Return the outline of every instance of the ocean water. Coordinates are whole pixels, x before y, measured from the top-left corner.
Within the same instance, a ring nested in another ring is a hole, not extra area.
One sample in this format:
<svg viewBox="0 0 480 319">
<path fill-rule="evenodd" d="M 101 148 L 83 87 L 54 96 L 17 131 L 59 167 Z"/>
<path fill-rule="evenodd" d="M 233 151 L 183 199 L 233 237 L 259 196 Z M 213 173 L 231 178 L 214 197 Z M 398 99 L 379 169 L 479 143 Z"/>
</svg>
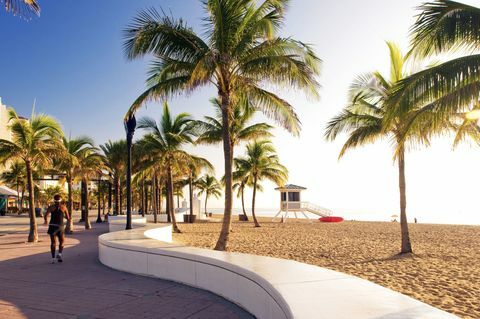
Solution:
<svg viewBox="0 0 480 319">
<path fill-rule="evenodd" d="M 408 221 L 413 223 L 416 217 L 419 223 L 444 224 L 479 225 L 480 225 L 480 214 L 473 219 L 467 216 L 463 217 L 463 214 L 454 214 L 445 216 L 441 216 L 441 218 L 430 219 L 421 214 L 415 214 L 411 212 L 407 212 Z M 337 210 L 333 210 L 333 215 L 342 217 L 346 220 L 365 221 L 373 221 L 390 222 L 392 219 L 391 215 L 398 215 L 398 212 L 388 213 L 379 213 L 357 212 Z M 256 208 L 256 212 L 257 216 L 266 217 L 273 217 L 278 213 L 279 209 L 277 208 Z M 208 211 L 212 212 L 215 214 L 223 214 L 223 208 L 208 208 Z M 233 214 L 236 215 L 242 214 L 242 208 L 233 208 Z M 318 219 L 319 216 L 310 213 L 306 213 L 307 216 L 312 219 Z M 297 213 L 297 217 L 304 219 L 304 215 L 301 213 Z M 247 215 L 251 216 L 251 209 L 246 208 Z M 294 213 L 290 212 L 288 218 L 295 218 Z M 396 219 L 399 220 L 398 216 Z"/>
</svg>

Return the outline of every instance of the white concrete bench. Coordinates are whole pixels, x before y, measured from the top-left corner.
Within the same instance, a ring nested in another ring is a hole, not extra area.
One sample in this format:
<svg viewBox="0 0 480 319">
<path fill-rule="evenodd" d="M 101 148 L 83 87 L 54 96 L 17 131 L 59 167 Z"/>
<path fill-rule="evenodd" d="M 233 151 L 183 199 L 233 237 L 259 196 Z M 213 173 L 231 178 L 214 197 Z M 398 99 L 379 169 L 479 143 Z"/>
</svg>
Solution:
<svg viewBox="0 0 480 319">
<path fill-rule="evenodd" d="M 245 254 L 219 251 L 190 247 L 172 242 L 170 225 L 156 226 L 104 234 L 99 237 L 99 258 L 102 263 L 117 270 L 179 282 L 213 292 L 237 304 L 260 319 L 289 319 L 293 318 L 308 319 L 324 318 L 347 319 L 400 319 L 413 318 L 424 319 L 457 318 L 457 317 L 399 293 L 359 278 L 323 268 L 288 260 Z"/>
</svg>

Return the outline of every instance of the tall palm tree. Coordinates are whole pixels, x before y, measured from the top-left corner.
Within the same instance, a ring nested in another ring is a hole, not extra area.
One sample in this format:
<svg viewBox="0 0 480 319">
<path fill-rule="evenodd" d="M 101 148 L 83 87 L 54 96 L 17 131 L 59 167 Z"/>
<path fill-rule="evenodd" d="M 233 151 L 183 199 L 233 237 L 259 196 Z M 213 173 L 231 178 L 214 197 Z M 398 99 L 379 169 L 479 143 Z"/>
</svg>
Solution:
<svg viewBox="0 0 480 319">
<path fill-rule="evenodd" d="M 7 12 L 11 12 L 15 15 L 19 15 L 23 17 L 28 17 L 33 14 L 34 15 L 40 16 L 40 7 L 37 0 L 0 0 L 0 3 L 3 3 Z"/>
<path fill-rule="evenodd" d="M 171 115 L 167 102 L 163 107 L 163 114 L 159 123 L 151 118 L 146 117 L 139 120 L 138 127 L 147 131 L 147 135 L 144 136 L 144 147 L 162 166 L 166 168 L 167 186 L 167 201 L 168 213 L 172 221 L 175 232 L 181 232 L 177 225 L 173 207 L 174 207 L 173 194 L 174 190 L 173 185 L 173 176 L 174 166 L 182 163 L 187 163 L 190 157 L 188 153 L 181 149 L 184 145 L 193 143 L 193 139 L 196 133 L 195 124 L 188 113 L 181 113 L 174 117 Z"/>
<path fill-rule="evenodd" d="M 21 205 L 21 201 L 20 192 L 23 194 L 26 184 L 27 179 L 26 174 L 25 164 L 18 160 L 9 165 L 9 169 L 3 172 L 0 177 L 1 180 L 8 185 L 15 188 L 17 192 L 17 208 L 20 213 L 22 208 Z"/>
<path fill-rule="evenodd" d="M 246 179 L 251 181 L 253 190 L 252 201 L 252 214 L 254 221 L 255 227 L 260 227 L 260 226 L 255 213 L 255 206 L 257 187 L 258 183 L 263 180 L 268 180 L 282 186 L 288 179 L 288 169 L 280 163 L 273 144 L 268 140 L 258 140 L 248 144 L 246 147 L 246 157 L 235 158 L 236 166 L 241 168 L 245 172 L 247 177 Z"/>
<path fill-rule="evenodd" d="M 89 218 L 89 194 L 88 185 L 91 179 L 96 177 L 100 174 L 102 174 L 102 170 L 104 167 L 105 158 L 98 153 L 98 149 L 94 147 L 89 147 L 85 152 L 81 152 L 78 157 L 78 164 L 75 168 L 74 174 L 79 177 L 81 181 L 82 195 L 82 216 L 84 220 L 85 224 L 85 229 L 91 229 L 91 224 Z"/>
<path fill-rule="evenodd" d="M 445 122 L 445 118 L 451 116 L 455 117 L 460 113 L 466 112 L 478 106 L 478 99 L 480 92 L 480 55 L 477 50 L 480 46 L 480 8 L 449 0 L 438 0 L 428 2 L 419 7 L 421 12 L 411 30 L 411 54 L 417 58 L 431 57 L 438 54 L 460 50 L 464 55 L 445 62 L 411 75 L 402 80 L 393 88 L 388 103 L 392 105 L 392 109 L 386 120 L 392 120 L 399 114 L 424 105 L 436 112 L 432 114 L 432 121 Z"/>
<path fill-rule="evenodd" d="M 189 197 L 190 217 L 189 221 L 193 224 L 193 201 L 194 187 L 199 183 L 196 183 L 196 179 L 202 170 L 205 170 L 213 174 L 214 172 L 214 168 L 212 164 L 208 160 L 204 158 L 195 156 L 190 154 L 187 165 L 188 165 L 188 175 L 187 182 L 189 186 Z"/>
<path fill-rule="evenodd" d="M 234 160 L 235 170 L 233 173 L 233 178 L 235 182 L 232 189 L 237 190 L 237 198 L 241 198 L 242 210 L 245 220 L 245 221 L 249 221 L 249 219 L 245 209 L 245 189 L 248 187 L 253 187 L 253 182 L 249 177 L 248 166 L 243 166 L 241 162 Z M 256 188 L 258 191 L 263 192 L 263 187 L 257 183 Z"/>
<path fill-rule="evenodd" d="M 22 160 L 25 164 L 27 180 L 27 187 L 29 195 L 29 206 L 30 228 L 28 239 L 29 242 L 38 242 L 37 226 L 34 209 L 35 200 L 34 195 L 33 168 L 38 166 L 41 167 L 46 167 L 50 166 L 55 155 L 59 153 L 59 139 L 62 133 L 59 123 L 51 117 L 43 114 L 34 114 L 28 119 L 20 118 L 13 109 L 9 109 L 9 126 L 12 136 L 12 141 L 0 139 L 0 162 L 5 163 L 8 161 Z"/>
<path fill-rule="evenodd" d="M 73 183 L 76 177 L 75 174 L 78 170 L 81 161 L 85 156 L 86 153 L 91 153 L 96 151 L 93 140 L 90 138 L 85 136 L 81 136 L 76 138 L 69 138 L 63 137 L 62 139 L 63 151 L 61 156 L 57 160 L 56 167 L 65 174 L 67 184 L 68 196 L 68 209 L 70 216 L 66 229 L 67 233 L 73 233 Z"/>
<path fill-rule="evenodd" d="M 199 189 L 199 195 L 201 195 L 205 192 L 205 198 L 204 213 L 207 214 L 207 206 L 208 198 L 212 196 L 216 197 L 217 198 L 221 196 L 221 185 L 215 177 L 216 176 L 209 175 L 207 174 L 200 178 L 197 184 L 197 188 Z"/>
<path fill-rule="evenodd" d="M 401 253 L 408 253 L 412 252 L 406 213 L 405 151 L 409 145 L 421 144 L 428 145 L 428 138 L 431 133 L 437 131 L 436 122 L 431 120 L 433 111 L 427 108 L 414 108 L 410 112 L 397 115 L 391 122 L 385 120 L 391 110 L 391 105 L 387 103 L 392 88 L 407 75 L 406 64 L 407 58 L 395 44 L 387 42 L 390 55 L 390 78 L 384 77 L 379 71 L 360 76 L 352 83 L 349 96 L 349 104 L 341 112 L 328 123 L 326 134 L 326 139 L 335 140 L 341 132 L 348 133 L 348 137 L 339 154 L 339 158 L 343 157 L 347 150 L 386 138 L 390 139 L 394 148 L 394 158 L 398 165 L 400 202 L 400 215 L 402 239 Z"/>
<path fill-rule="evenodd" d="M 104 161 L 105 165 L 108 169 L 112 175 L 113 179 L 114 191 L 114 214 L 120 214 L 121 212 L 120 191 L 121 193 L 121 180 L 125 172 L 127 156 L 127 145 L 126 140 L 119 140 L 117 141 L 110 141 L 100 146 L 104 156 Z"/>
<path fill-rule="evenodd" d="M 222 135 L 224 155 L 225 189 L 225 206 L 222 229 L 215 250 L 226 250 L 231 227 L 232 207 L 232 177 L 233 153 L 232 140 L 229 128 L 232 126 L 234 105 L 245 99 L 256 109 L 261 111 L 294 135 L 298 135 L 300 130 L 300 122 L 291 104 L 272 92 L 265 89 L 266 85 L 282 88 L 302 89 L 310 96 L 317 97 L 319 67 L 320 61 L 310 46 L 289 37 L 279 37 L 279 32 L 284 21 L 288 0 L 265 0 L 259 3 L 254 0 L 235 1 L 227 0 L 205 0 L 203 3 L 205 14 L 204 18 L 206 31 L 203 38 L 196 33 L 181 19 L 176 20 L 167 16 L 163 16 L 153 9 L 139 13 L 125 32 L 125 55 L 130 59 L 136 59 L 150 53 L 155 57 L 147 82 L 148 89 L 138 97 L 129 110 L 128 117 L 150 99 L 162 100 L 181 93 L 188 93 L 200 87 L 213 84 L 217 91 L 222 113 Z"/>
</svg>

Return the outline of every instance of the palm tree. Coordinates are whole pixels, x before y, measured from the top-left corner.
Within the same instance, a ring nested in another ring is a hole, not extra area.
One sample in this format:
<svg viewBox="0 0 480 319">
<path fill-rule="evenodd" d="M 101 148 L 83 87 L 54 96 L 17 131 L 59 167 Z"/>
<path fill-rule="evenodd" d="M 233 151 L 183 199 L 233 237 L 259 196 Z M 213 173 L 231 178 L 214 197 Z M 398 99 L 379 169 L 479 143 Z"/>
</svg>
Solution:
<svg viewBox="0 0 480 319">
<path fill-rule="evenodd" d="M 52 186 L 46 187 L 43 191 L 43 203 L 47 205 L 52 202 L 54 196 L 57 195 L 57 194 L 62 196 L 66 194 L 65 193 L 64 188 L 60 185 L 54 185 L 56 186 Z"/>
<path fill-rule="evenodd" d="M 9 166 L 9 169 L 1 174 L 0 178 L 3 182 L 12 187 L 16 188 L 17 194 L 17 206 L 18 212 L 21 212 L 22 207 L 21 202 L 20 191 L 23 195 L 25 189 L 26 181 L 26 173 L 25 164 L 17 160 Z"/>
<path fill-rule="evenodd" d="M 197 184 L 197 186 L 199 189 L 199 195 L 201 195 L 205 192 L 205 203 L 204 210 L 205 214 L 207 214 L 207 205 L 208 199 L 211 195 L 217 198 L 221 196 L 221 186 L 217 179 L 213 176 L 207 174 L 200 178 Z"/>
<path fill-rule="evenodd" d="M 0 3 L 3 3 L 7 12 L 11 12 L 15 15 L 19 15 L 23 17 L 27 17 L 33 14 L 39 16 L 41 10 L 37 0 L 0 0 Z"/>
<path fill-rule="evenodd" d="M 88 185 L 90 180 L 95 177 L 102 173 L 103 166 L 105 161 L 104 157 L 100 155 L 95 147 L 89 147 L 85 152 L 81 152 L 78 157 L 78 165 L 75 169 L 74 174 L 79 177 L 81 181 L 82 197 L 81 201 L 82 203 L 82 217 L 85 223 L 85 229 L 91 229 L 91 224 L 89 218 L 89 194 Z"/>
<path fill-rule="evenodd" d="M 188 160 L 188 177 L 187 182 L 189 186 L 189 197 L 190 217 L 189 221 L 193 224 L 193 201 L 194 187 L 199 183 L 196 183 L 196 179 L 202 170 L 206 170 L 210 173 L 214 174 L 214 168 L 212 164 L 205 158 L 199 157 L 193 155 L 189 155 L 190 157 Z"/>
<path fill-rule="evenodd" d="M 270 131 L 273 127 L 266 123 L 259 123 L 248 125 L 248 123 L 252 120 L 256 110 L 248 102 L 248 100 L 244 100 L 234 105 L 233 110 L 232 122 L 230 128 L 231 146 L 232 148 L 242 142 L 247 142 L 254 139 L 261 138 L 268 138 L 273 136 Z M 198 138 L 196 142 L 198 144 L 217 144 L 222 142 L 222 120 L 221 107 L 219 99 L 212 99 L 211 102 L 215 109 L 216 113 L 216 117 L 205 116 L 205 121 L 197 121 L 202 134 Z"/>
<path fill-rule="evenodd" d="M 460 50 L 466 54 L 409 76 L 398 83 L 392 90 L 388 103 L 392 105 L 392 112 L 388 115 L 387 120 L 392 120 L 400 113 L 406 113 L 412 109 L 424 106 L 435 111 L 432 115 L 432 121 L 442 122 L 450 116 L 456 117 L 460 113 L 467 112 L 473 108 L 477 108 L 480 91 L 480 55 L 478 51 L 480 44 L 480 8 L 449 0 L 438 0 L 428 2 L 419 7 L 422 11 L 411 29 L 411 54 L 417 58 L 431 57 L 436 54 Z"/>
<path fill-rule="evenodd" d="M 249 143 L 246 147 L 246 157 L 235 158 L 236 166 L 241 168 L 246 174 L 246 181 L 251 181 L 253 190 L 252 201 L 252 214 L 254 221 L 255 227 L 261 227 L 256 217 L 255 210 L 255 206 L 257 187 L 258 183 L 263 180 L 269 180 L 279 185 L 283 185 L 288 179 L 288 169 L 280 163 L 273 144 L 268 140 L 261 140 Z"/>
<path fill-rule="evenodd" d="M 68 191 L 68 209 L 70 216 L 66 229 L 67 233 L 73 233 L 73 209 L 74 211 L 73 202 L 73 182 L 76 177 L 75 174 L 78 170 L 81 159 L 85 158 L 85 153 L 90 153 L 96 151 L 93 140 L 91 138 L 84 136 L 76 138 L 68 138 L 64 137 L 62 138 L 63 152 L 62 156 L 56 159 L 58 162 L 55 166 L 61 171 L 65 173 Z"/>
<path fill-rule="evenodd" d="M 182 163 L 187 163 L 190 158 L 189 154 L 180 148 L 186 144 L 193 143 L 193 139 L 196 133 L 195 127 L 195 123 L 187 113 L 181 113 L 174 117 L 171 115 L 167 102 L 163 107 L 163 114 L 158 125 L 155 120 L 147 117 L 140 119 L 138 127 L 146 130 L 148 134 L 144 136 L 144 147 L 153 157 L 157 161 L 166 169 L 167 189 L 167 201 L 168 213 L 172 221 L 175 232 L 181 232 L 177 225 L 173 207 L 174 207 L 173 194 L 173 175 L 174 165 L 178 165 Z"/>
<path fill-rule="evenodd" d="M 253 187 L 252 181 L 249 177 L 248 167 L 242 167 L 242 163 L 234 160 L 235 170 L 233 173 L 233 178 L 235 182 L 232 189 L 237 190 L 237 198 L 241 198 L 242 210 L 245 219 L 245 221 L 249 221 L 249 219 L 245 209 L 245 189 L 248 187 Z M 257 183 L 256 187 L 258 191 L 263 192 L 263 187 Z M 223 181 L 225 179 L 222 179 L 222 183 Z"/>
<path fill-rule="evenodd" d="M 131 105 L 127 118 L 149 99 L 163 100 L 181 93 L 188 93 L 200 87 L 213 84 L 217 90 L 222 114 L 222 135 L 224 155 L 225 189 L 225 203 L 223 225 L 215 250 L 226 250 L 230 232 L 233 200 L 232 193 L 233 150 L 230 129 L 232 124 L 234 106 L 246 99 L 256 110 L 260 110 L 294 135 L 298 135 L 300 130 L 300 122 L 291 104 L 265 88 L 266 84 L 281 88 L 303 89 L 310 96 L 317 97 L 319 67 L 320 61 L 310 46 L 289 37 L 282 38 L 278 35 L 284 20 L 288 0 L 265 0 L 260 3 L 253 0 L 236 1 L 216 0 L 204 0 L 204 4 L 206 33 L 204 38 L 198 35 L 181 19 L 176 20 L 167 16 L 162 16 L 153 9 L 140 12 L 125 32 L 125 55 L 130 59 L 136 59 L 150 53 L 155 57 L 147 81 L 148 89 Z"/>
<path fill-rule="evenodd" d="M 114 214 L 120 214 L 121 212 L 120 191 L 121 193 L 121 179 L 124 174 L 126 166 L 127 145 L 126 140 L 119 140 L 117 141 L 110 141 L 100 146 L 104 156 L 104 161 L 105 165 L 109 170 L 113 177 L 114 191 Z"/>
<path fill-rule="evenodd" d="M 9 126 L 12 136 L 12 141 L 0 139 L 0 162 L 5 163 L 8 161 L 22 160 L 25 164 L 27 180 L 27 187 L 29 195 L 29 206 L 30 228 L 28 239 L 29 242 L 38 242 L 37 226 L 34 209 L 34 185 L 32 172 L 34 167 L 47 167 L 51 164 L 52 160 L 59 151 L 59 139 L 62 133 L 59 123 L 51 117 L 43 114 L 32 114 L 29 120 L 19 117 L 13 109 L 9 109 Z"/>
<path fill-rule="evenodd" d="M 407 57 L 402 54 L 400 49 L 395 44 L 387 42 L 390 54 L 390 78 L 383 77 L 379 71 L 358 77 L 351 86 L 349 98 L 349 105 L 343 109 L 341 113 L 329 122 L 325 134 L 327 139 L 334 140 L 342 132 L 348 133 L 348 138 L 340 151 L 339 158 L 343 157 L 347 150 L 353 148 L 374 142 L 384 138 L 390 138 L 394 147 L 394 158 L 397 162 L 399 175 L 400 209 L 401 232 L 402 236 L 401 253 L 408 253 L 412 252 L 407 221 L 406 210 L 405 152 L 408 145 L 423 144 L 428 145 L 428 138 L 431 133 L 437 131 L 437 123 L 432 120 L 432 109 L 416 108 L 407 113 L 396 116 L 393 121 L 384 121 L 391 111 L 391 106 L 387 103 L 391 89 L 405 77 Z"/>
</svg>

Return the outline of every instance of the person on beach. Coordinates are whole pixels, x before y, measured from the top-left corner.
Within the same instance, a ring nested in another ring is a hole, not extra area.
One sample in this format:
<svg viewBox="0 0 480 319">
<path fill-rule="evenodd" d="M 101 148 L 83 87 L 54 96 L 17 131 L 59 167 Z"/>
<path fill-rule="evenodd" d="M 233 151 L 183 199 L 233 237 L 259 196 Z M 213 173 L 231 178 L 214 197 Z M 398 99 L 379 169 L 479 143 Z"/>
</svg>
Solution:
<svg viewBox="0 0 480 319">
<path fill-rule="evenodd" d="M 46 212 L 44 218 L 44 223 L 46 226 L 48 217 L 51 213 L 51 216 L 47 233 L 50 235 L 51 244 L 50 249 L 51 247 L 52 265 L 57 260 L 59 262 L 63 262 L 62 256 L 64 245 L 65 238 L 64 225 L 64 218 L 68 219 L 70 218 L 69 213 L 66 207 L 62 202 L 62 197 L 58 194 L 54 196 L 54 204 L 49 207 Z M 59 241 L 59 252 L 55 257 L 56 245 L 56 237 Z"/>
</svg>

